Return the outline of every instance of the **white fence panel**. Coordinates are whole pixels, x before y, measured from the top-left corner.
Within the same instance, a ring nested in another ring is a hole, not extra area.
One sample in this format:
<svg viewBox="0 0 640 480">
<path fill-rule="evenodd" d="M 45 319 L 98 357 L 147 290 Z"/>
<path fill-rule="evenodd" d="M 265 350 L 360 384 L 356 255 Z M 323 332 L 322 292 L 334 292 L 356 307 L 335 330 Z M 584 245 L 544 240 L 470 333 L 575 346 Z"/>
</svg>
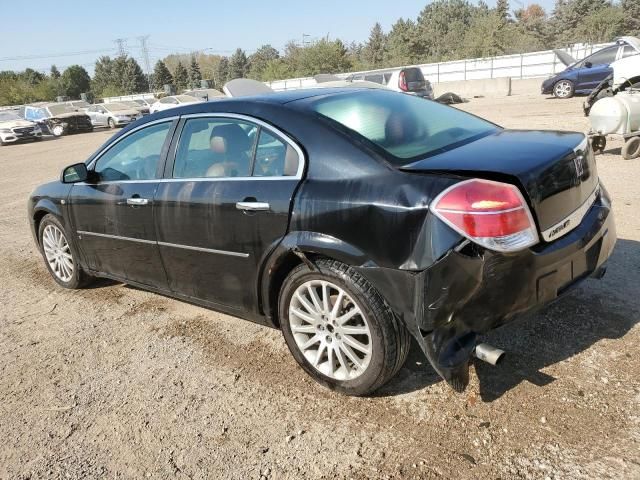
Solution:
<svg viewBox="0 0 640 480">
<path fill-rule="evenodd" d="M 426 78 L 432 83 L 466 80 L 499 78 L 510 77 L 520 79 L 550 76 L 565 69 L 565 65 L 557 59 L 556 55 L 552 50 L 484 58 L 468 59 L 428 64 L 412 65 L 421 69 Z M 317 85 L 313 78 L 306 77 L 274 81 L 265 83 L 275 90 L 297 89 Z M 613 44 L 611 43 L 590 45 L 586 44 L 577 44 L 564 50 L 577 60 L 581 59 L 600 49 Z M 352 75 L 367 74 L 378 72 L 394 72 L 402 67 L 363 71 L 337 74 L 338 77 L 345 78 Z"/>
</svg>

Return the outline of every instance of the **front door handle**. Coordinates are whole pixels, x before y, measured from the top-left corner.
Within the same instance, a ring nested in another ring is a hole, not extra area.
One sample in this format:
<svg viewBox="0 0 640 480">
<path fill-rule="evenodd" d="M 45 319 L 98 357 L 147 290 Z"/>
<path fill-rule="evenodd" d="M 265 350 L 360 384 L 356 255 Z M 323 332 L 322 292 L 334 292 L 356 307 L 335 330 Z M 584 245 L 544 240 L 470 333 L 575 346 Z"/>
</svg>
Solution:
<svg viewBox="0 0 640 480">
<path fill-rule="evenodd" d="M 236 208 L 240 210 L 247 211 L 266 211 L 270 210 L 270 204 L 265 202 L 236 202 Z"/>
<path fill-rule="evenodd" d="M 149 200 L 145 198 L 133 197 L 127 199 L 126 202 L 128 205 L 137 206 L 147 205 L 149 202 Z"/>
</svg>

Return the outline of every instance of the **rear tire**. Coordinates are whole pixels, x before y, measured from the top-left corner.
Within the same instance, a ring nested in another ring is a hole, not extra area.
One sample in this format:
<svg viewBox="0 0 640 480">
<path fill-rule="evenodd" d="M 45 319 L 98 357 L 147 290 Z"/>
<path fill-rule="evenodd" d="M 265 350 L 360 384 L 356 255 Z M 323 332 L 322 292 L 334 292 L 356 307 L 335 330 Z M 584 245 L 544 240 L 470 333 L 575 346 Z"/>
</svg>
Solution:
<svg viewBox="0 0 640 480">
<path fill-rule="evenodd" d="M 76 289 L 81 288 L 89 283 L 93 277 L 87 274 L 80 265 L 79 260 L 79 256 L 72 244 L 68 242 L 68 236 L 60 221 L 53 214 L 47 214 L 41 220 L 38 231 L 38 237 L 40 249 L 44 259 L 46 267 L 53 278 L 60 286 L 70 289 Z"/>
<path fill-rule="evenodd" d="M 568 80 L 560 80 L 554 85 L 553 89 L 553 93 L 556 98 L 563 99 L 567 99 L 573 97 L 575 92 L 575 87 L 574 83 Z"/>
<path fill-rule="evenodd" d="M 628 139 L 625 143 L 622 148 L 622 156 L 625 160 L 629 160 L 634 159 L 640 157 L 640 136 L 635 136 L 637 137 L 632 137 Z"/>
<path fill-rule="evenodd" d="M 357 396 L 368 395 L 387 383 L 405 363 L 410 347 L 410 336 L 408 331 L 392 312 L 379 293 L 356 271 L 343 263 L 321 258 L 315 262 L 318 270 L 311 270 L 304 264 L 295 268 L 285 280 L 279 296 L 279 316 L 284 338 L 293 356 L 300 365 L 315 381 L 328 388 L 347 395 Z M 315 303 L 309 289 L 315 292 Z"/>
</svg>

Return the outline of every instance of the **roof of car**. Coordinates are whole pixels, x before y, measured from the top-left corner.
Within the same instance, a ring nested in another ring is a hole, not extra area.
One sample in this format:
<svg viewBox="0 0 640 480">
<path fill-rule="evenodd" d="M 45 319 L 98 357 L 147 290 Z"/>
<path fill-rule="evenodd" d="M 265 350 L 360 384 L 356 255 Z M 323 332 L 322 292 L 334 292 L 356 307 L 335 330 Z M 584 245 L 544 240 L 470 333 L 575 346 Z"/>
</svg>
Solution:
<svg viewBox="0 0 640 480">
<path fill-rule="evenodd" d="M 368 90 L 367 88 L 351 87 L 321 88 L 315 88 L 299 89 L 293 90 L 279 91 L 271 93 L 241 97 L 237 98 L 237 101 L 256 101 L 269 103 L 284 104 L 307 98 L 318 96 L 328 96 L 350 92 Z M 233 101 L 235 99 L 229 99 Z"/>
</svg>

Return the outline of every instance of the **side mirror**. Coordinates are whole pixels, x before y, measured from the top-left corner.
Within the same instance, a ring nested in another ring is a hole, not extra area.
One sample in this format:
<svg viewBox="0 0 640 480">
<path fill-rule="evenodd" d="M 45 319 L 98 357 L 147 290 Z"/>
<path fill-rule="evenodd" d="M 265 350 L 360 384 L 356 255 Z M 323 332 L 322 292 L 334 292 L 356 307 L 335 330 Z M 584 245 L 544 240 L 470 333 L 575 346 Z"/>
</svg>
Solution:
<svg viewBox="0 0 640 480">
<path fill-rule="evenodd" d="M 584 65 L 586 68 L 590 68 L 594 65 L 590 62 L 588 61 L 584 63 Z"/>
<path fill-rule="evenodd" d="M 76 163 L 78 164 L 70 165 L 63 169 L 61 177 L 61 181 L 66 184 L 82 182 L 87 181 L 89 174 L 85 163 Z"/>
</svg>

